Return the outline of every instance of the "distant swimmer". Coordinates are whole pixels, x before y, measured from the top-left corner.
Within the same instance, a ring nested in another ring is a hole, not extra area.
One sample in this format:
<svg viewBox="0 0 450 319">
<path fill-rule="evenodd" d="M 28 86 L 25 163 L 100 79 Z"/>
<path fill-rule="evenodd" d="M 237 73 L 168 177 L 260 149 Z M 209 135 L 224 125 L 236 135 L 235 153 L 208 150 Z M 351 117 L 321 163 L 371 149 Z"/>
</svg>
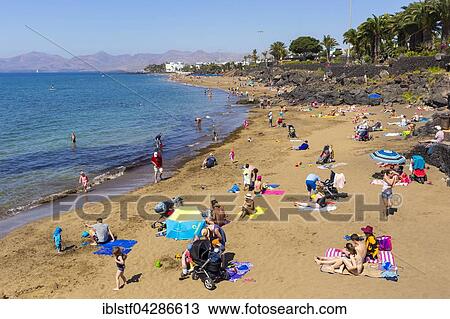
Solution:
<svg viewBox="0 0 450 319">
<path fill-rule="evenodd" d="M 71 140 L 74 145 L 76 142 L 76 137 L 77 139 L 75 132 L 72 132 L 71 135 Z"/>
<path fill-rule="evenodd" d="M 51 91 L 52 91 L 56 90 L 53 84 L 52 84 L 49 89 Z"/>
<path fill-rule="evenodd" d="M 201 125 L 202 119 L 201 117 L 196 117 L 195 120 L 196 123 L 199 127 Z"/>
</svg>

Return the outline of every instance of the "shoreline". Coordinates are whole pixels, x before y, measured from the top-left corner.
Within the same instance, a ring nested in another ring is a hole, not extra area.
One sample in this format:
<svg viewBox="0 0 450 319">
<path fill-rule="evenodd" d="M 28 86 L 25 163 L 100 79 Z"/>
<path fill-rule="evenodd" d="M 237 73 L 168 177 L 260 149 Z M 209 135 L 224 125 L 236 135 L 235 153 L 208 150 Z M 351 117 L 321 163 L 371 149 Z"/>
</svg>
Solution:
<svg viewBox="0 0 450 319">
<path fill-rule="evenodd" d="M 446 214 L 445 207 L 450 204 L 446 186 L 439 182 L 443 174 L 433 167 L 428 174 L 434 185 L 412 185 L 394 190 L 403 196 L 404 202 L 398 213 L 387 221 L 380 221 L 376 215 L 368 215 L 363 221 L 333 222 L 313 213 L 316 222 L 305 222 L 298 213 L 287 221 L 271 222 L 263 219 L 249 222 L 234 221 L 225 227 L 228 239 L 227 250 L 234 253 L 236 260 L 252 262 L 255 266 L 248 275 L 254 282 L 221 283 L 213 293 L 206 291 L 198 281 L 178 281 L 179 267 L 177 261 L 172 268 L 173 256 L 183 250 L 187 243 L 156 237 L 139 209 L 132 203 L 125 219 L 121 218 L 119 204 L 115 205 L 106 220 L 120 238 L 139 240 L 127 260 L 127 276 L 140 275 L 140 282 L 131 284 L 115 295 L 109 287 L 113 282 L 114 265 L 109 259 L 92 255 L 92 247 L 76 248 L 58 256 L 55 252 L 49 236 L 56 225 L 62 225 L 64 245 L 78 245 L 83 220 L 76 214 L 65 214 L 57 220 L 44 219 L 15 230 L 3 239 L 5 271 L 14 280 L 0 279 L 5 295 L 12 298 L 168 298 L 244 298 L 250 295 L 256 298 L 351 298 L 355 289 L 364 285 L 368 288 L 360 294 L 360 298 L 428 298 L 449 295 L 441 283 L 448 256 L 441 256 L 443 262 L 425 273 L 418 271 L 427 265 L 422 256 L 436 255 L 445 247 L 445 238 Z M 379 195 L 379 187 L 370 185 L 369 172 L 377 169 L 367 154 L 374 149 L 386 147 L 401 151 L 408 149 L 414 141 L 384 138 L 381 133 L 375 133 L 375 140 L 366 143 L 353 141 L 347 137 L 353 126 L 348 117 L 328 119 L 313 118 L 311 113 L 288 110 L 289 123 L 295 124 L 301 139 L 309 139 L 312 149 L 305 153 L 290 150 L 292 143 L 286 139 L 285 129 L 267 128 L 266 111 L 253 107 L 248 114 L 250 129 L 240 128 L 219 144 L 211 146 L 186 162 L 172 178 L 155 185 L 148 185 L 131 193 L 137 196 L 190 194 L 203 198 L 202 204 L 207 204 L 211 195 L 223 201 L 227 187 L 242 180 L 240 166 L 247 161 L 259 168 L 264 180 L 280 184 L 282 189 L 295 194 L 304 194 L 303 180 L 311 170 L 325 178 L 329 171 L 321 171 L 313 164 L 324 143 L 334 144 L 338 160 L 349 164 L 337 170 L 345 173 L 348 182 L 344 191 L 351 193 L 365 193 L 365 203 L 375 203 Z M 401 279 L 397 284 L 378 279 L 322 274 L 313 261 L 313 256 L 321 254 L 327 247 L 341 247 L 343 234 L 357 230 L 367 224 L 373 225 L 378 234 L 392 234 L 396 260 L 401 268 Z M 411 233 L 419 233 L 423 236 L 438 235 L 437 243 L 430 249 L 425 241 L 416 242 L 414 250 L 409 249 Z M 200 170 L 202 156 L 212 150 L 218 158 L 219 166 L 209 170 Z M 274 212 L 281 207 L 290 207 L 288 202 L 284 204 L 276 197 L 266 196 L 265 201 Z M 338 214 L 350 213 L 353 205 L 352 201 L 339 203 Z M 91 214 L 91 219 L 103 212 L 101 205 L 90 205 L 85 209 Z M 226 157 L 231 146 L 235 149 L 238 163 L 231 163 Z M 161 270 L 152 266 L 156 259 L 167 260 Z M 431 193 L 443 199 L 439 203 L 427 201 Z M 245 192 L 241 192 L 231 204 L 239 206 Z M 246 140 L 250 135 L 254 139 L 250 145 Z M 304 163 L 299 167 L 294 167 L 300 159 Z M 380 112 L 380 108 L 374 107 L 373 111 Z M 275 105 L 271 110 L 277 110 L 279 106 Z M 277 273 L 273 271 L 276 261 Z"/>
<path fill-rule="evenodd" d="M 23 214 L 33 213 L 33 211 L 48 208 L 43 206 L 50 206 L 56 201 L 60 201 L 73 195 L 77 196 L 82 195 L 81 188 L 79 185 L 71 187 L 52 193 L 43 195 L 39 198 L 31 200 L 27 202 L 21 203 L 11 208 L 5 208 L 0 210 L 0 223 L 5 220 Z M 118 183 L 134 170 L 139 170 L 148 165 L 149 159 L 144 155 L 117 166 L 107 168 L 95 173 L 95 177 L 91 177 L 91 185 L 94 191 L 99 188 L 103 191 L 110 189 L 107 185 L 113 181 Z M 205 134 L 204 137 L 195 139 L 189 144 L 184 146 L 188 154 L 180 155 L 175 153 L 175 157 L 167 159 L 165 163 L 168 163 L 165 175 L 170 177 L 188 161 L 190 157 L 202 154 L 204 149 L 215 143 L 207 139 Z M 127 190 L 124 194 L 134 191 L 147 185 L 151 182 L 133 184 L 135 183 L 129 180 L 124 182 Z M 229 128 L 226 124 L 227 136 L 239 128 L 232 125 Z M 0 225 L 0 238 L 5 236 L 10 230 L 4 231 Z M 251 107 L 245 106 L 246 110 L 242 113 L 248 113 Z M 165 81 L 169 81 L 170 76 L 164 74 Z M 181 85 L 185 83 L 175 81 L 171 81 Z M 227 92 L 222 88 L 216 88 L 217 90 Z M 232 105 L 234 106 L 241 107 L 240 105 Z M 222 107 L 226 108 L 227 104 Z"/>
</svg>

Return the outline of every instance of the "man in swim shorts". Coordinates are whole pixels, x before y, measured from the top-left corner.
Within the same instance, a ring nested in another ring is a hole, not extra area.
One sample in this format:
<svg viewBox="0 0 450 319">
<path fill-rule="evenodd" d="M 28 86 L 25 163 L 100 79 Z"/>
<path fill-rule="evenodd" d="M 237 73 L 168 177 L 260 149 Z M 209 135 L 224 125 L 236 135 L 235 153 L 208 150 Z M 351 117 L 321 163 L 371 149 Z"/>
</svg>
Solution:
<svg viewBox="0 0 450 319">
<path fill-rule="evenodd" d="M 320 177 L 315 174 L 311 173 L 306 178 L 306 184 L 307 190 L 310 196 L 312 195 L 312 193 L 316 191 L 317 187 L 317 183 L 318 181 L 321 185 Z"/>
</svg>

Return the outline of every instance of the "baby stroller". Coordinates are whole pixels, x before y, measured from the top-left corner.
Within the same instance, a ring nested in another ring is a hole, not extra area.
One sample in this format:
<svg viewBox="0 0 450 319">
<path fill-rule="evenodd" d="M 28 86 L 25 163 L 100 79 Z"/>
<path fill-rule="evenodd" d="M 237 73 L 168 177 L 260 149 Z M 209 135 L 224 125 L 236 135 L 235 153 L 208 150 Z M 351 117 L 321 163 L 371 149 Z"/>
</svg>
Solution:
<svg viewBox="0 0 450 319">
<path fill-rule="evenodd" d="M 325 180 L 323 183 L 323 194 L 324 192 L 326 198 L 336 200 L 340 198 L 344 198 L 348 197 L 348 193 L 340 193 L 336 187 L 334 186 L 335 172 L 331 170 L 330 177 L 330 178 Z"/>
<path fill-rule="evenodd" d="M 169 200 L 163 201 L 162 201 L 156 204 L 154 210 L 156 213 L 160 215 L 160 216 L 157 221 L 156 221 L 150 226 L 153 228 L 158 228 L 158 232 L 164 229 L 165 227 L 164 220 L 168 218 L 174 211 L 174 209 L 178 207 L 183 205 L 183 198 L 179 197 L 175 197 Z"/>
<path fill-rule="evenodd" d="M 331 150 L 329 145 L 325 145 L 322 152 L 317 161 L 316 164 L 325 164 L 329 163 L 334 162 L 334 159 L 333 159 Z"/>
<path fill-rule="evenodd" d="M 287 126 L 288 130 L 288 138 L 292 139 L 297 138 L 296 131 L 293 125 L 289 125 Z"/>
<path fill-rule="evenodd" d="M 367 129 L 358 129 L 356 134 L 355 139 L 358 141 L 369 141 L 371 139 L 369 134 L 369 130 Z"/>
<path fill-rule="evenodd" d="M 210 241 L 206 239 L 193 241 L 192 246 L 189 250 L 192 259 L 195 265 L 191 275 L 193 280 L 203 279 L 202 280 L 206 289 L 213 290 L 216 288 L 216 283 L 222 280 L 228 280 L 229 278 L 227 271 L 222 266 L 222 261 L 219 249 L 213 250 Z"/>
<path fill-rule="evenodd" d="M 427 180 L 427 176 L 425 166 L 425 161 L 422 156 L 418 155 L 413 155 L 411 159 L 411 165 L 412 175 L 410 175 L 411 180 L 417 181 L 419 183 L 424 184 Z"/>
</svg>

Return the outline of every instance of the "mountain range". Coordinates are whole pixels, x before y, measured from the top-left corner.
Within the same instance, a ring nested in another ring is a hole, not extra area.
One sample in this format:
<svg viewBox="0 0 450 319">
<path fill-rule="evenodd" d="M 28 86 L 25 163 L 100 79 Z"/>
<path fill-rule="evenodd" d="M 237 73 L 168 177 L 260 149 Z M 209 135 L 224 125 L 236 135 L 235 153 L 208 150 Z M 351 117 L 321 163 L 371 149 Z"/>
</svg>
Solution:
<svg viewBox="0 0 450 319">
<path fill-rule="evenodd" d="M 102 51 L 91 55 L 85 55 L 69 58 L 65 58 L 61 56 L 39 52 L 32 52 L 8 58 L 0 58 L 0 72 L 34 72 L 37 70 L 45 72 L 63 72 L 86 71 L 117 71 L 134 72 L 143 70 L 144 67 L 150 64 L 159 64 L 167 62 L 181 62 L 191 64 L 199 62 L 217 62 L 238 61 L 242 60 L 243 54 L 224 52 L 213 52 L 209 53 L 201 50 L 193 51 L 186 51 L 170 50 L 161 54 L 150 53 L 112 55 Z"/>
</svg>

